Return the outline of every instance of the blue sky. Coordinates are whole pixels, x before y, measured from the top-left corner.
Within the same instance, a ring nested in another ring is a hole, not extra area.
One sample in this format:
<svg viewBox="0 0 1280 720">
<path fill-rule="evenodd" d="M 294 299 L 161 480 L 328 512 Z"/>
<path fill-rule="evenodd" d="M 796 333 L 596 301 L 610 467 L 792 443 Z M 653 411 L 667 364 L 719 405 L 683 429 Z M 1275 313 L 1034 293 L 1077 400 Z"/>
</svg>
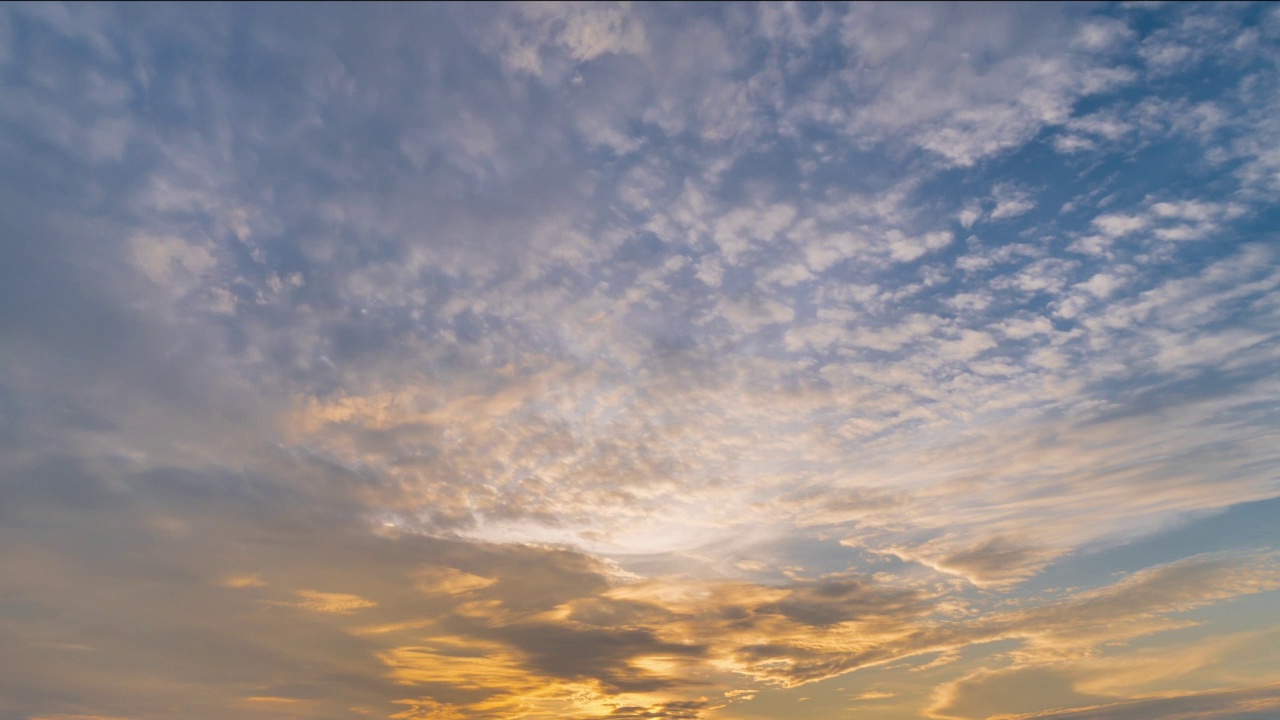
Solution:
<svg viewBox="0 0 1280 720">
<path fill-rule="evenodd" d="M 1280 8 L 1264 4 L 766 4 L 142 5 L 38 3 L 0 7 L 0 511 L 0 716 L 36 720 L 258 717 L 530 718 L 1203 718 L 1262 719 L 1280 709 L 1277 598 L 1280 318 Z"/>
</svg>

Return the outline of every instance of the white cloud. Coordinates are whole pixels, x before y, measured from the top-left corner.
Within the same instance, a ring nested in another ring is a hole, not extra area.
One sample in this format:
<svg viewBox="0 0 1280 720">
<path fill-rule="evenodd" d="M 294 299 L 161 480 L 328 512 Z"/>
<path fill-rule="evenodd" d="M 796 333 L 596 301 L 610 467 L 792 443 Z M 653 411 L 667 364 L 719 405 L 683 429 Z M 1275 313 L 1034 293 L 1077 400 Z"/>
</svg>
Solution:
<svg viewBox="0 0 1280 720">
<path fill-rule="evenodd" d="M 554 49 L 561 50 L 574 60 L 581 62 L 590 61 L 607 54 L 642 53 L 647 49 L 646 35 L 643 23 L 632 11 L 630 2 L 589 5 L 563 4 L 532 4 L 519 6 L 519 12 L 508 20 L 501 32 L 504 62 L 512 69 L 542 76 L 547 60 L 544 55 Z"/>
<path fill-rule="evenodd" d="M 895 230 L 888 233 L 887 237 L 890 258 L 900 262 L 908 262 L 918 259 L 927 253 L 948 246 L 954 240 L 954 235 L 948 231 L 940 231 L 927 233 L 923 236 L 909 237 Z"/>
<path fill-rule="evenodd" d="M 961 226 L 967 229 L 971 228 L 983 215 L 981 205 L 975 202 L 965 204 L 957 217 L 957 219 Z"/>
<path fill-rule="evenodd" d="M 807 263 L 814 272 L 821 272 L 831 267 L 840 261 L 855 256 L 863 247 L 863 243 L 851 233 L 846 232 L 837 234 L 825 235 L 811 240 L 804 245 L 804 251 Z"/>
<path fill-rule="evenodd" d="M 1092 222 L 1093 226 L 1107 237 L 1112 238 L 1122 237 L 1146 228 L 1150 222 L 1144 217 L 1137 215 L 1107 214 L 1095 217 Z"/>
<path fill-rule="evenodd" d="M 160 237 L 137 235 L 130 239 L 129 245 L 133 263 L 146 277 L 159 284 L 168 286 L 176 284 L 187 287 L 195 284 L 217 264 L 208 248 L 187 241 L 178 237 Z"/>
<path fill-rule="evenodd" d="M 1124 285 L 1124 279 L 1112 273 L 1099 273 L 1091 278 L 1078 286 L 1097 298 L 1105 298 L 1113 294 L 1116 290 Z"/>
<path fill-rule="evenodd" d="M 766 283 L 787 287 L 791 287 L 813 278 L 812 272 L 803 264 L 795 263 L 779 266 L 767 271 L 762 275 L 761 280 Z"/>
<path fill-rule="evenodd" d="M 740 333 L 749 334 L 769 325 L 791 321 L 795 317 L 794 309 L 774 298 L 743 297 L 723 300 L 719 305 L 720 314 L 729 321 L 736 331 Z"/>
<path fill-rule="evenodd" d="M 1133 30 L 1123 21 L 1115 19 L 1096 20 L 1083 26 L 1076 37 L 1074 43 L 1086 50 L 1093 52 L 1109 50 L 1114 48 L 1122 43 L 1132 40 L 1135 34 Z"/>
<path fill-rule="evenodd" d="M 874 330 L 864 329 L 857 331 L 852 341 L 853 345 L 885 351 L 893 351 L 910 342 L 928 337 L 941 323 L 940 318 L 921 314 L 913 314 L 898 324 Z"/>
<path fill-rule="evenodd" d="M 990 218 L 994 220 L 1010 219 L 1021 216 L 1035 208 L 1037 204 L 1031 197 L 1028 192 L 1006 184 L 996 186 L 993 190 L 994 206 L 990 213 Z"/>
</svg>

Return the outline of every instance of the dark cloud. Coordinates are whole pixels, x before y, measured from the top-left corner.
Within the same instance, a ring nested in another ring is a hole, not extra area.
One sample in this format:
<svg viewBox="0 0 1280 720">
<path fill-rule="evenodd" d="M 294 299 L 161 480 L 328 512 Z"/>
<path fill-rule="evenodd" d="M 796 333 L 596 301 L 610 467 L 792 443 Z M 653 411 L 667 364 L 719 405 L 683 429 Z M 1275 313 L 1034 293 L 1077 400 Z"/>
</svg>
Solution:
<svg viewBox="0 0 1280 720">
<path fill-rule="evenodd" d="M 576 628 L 557 624 L 519 624 L 501 628 L 495 635 L 526 653 L 532 666 L 545 674 L 568 679 L 592 678 L 599 681 L 608 692 L 649 692 L 681 685 L 678 679 L 656 676 L 631 665 L 632 659 L 655 656 L 696 657 L 705 655 L 706 649 L 702 647 L 661 641 L 653 629 Z"/>
<path fill-rule="evenodd" d="M 920 591 L 881 587 L 864 581 L 852 580 L 829 580 L 793 588 L 784 600 L 757 608 L 757 612 L 776 612 L 790 619 L 807 625 L 824 626 L 842 622 L 854 622 L 872 624 L 878 621 L 890 620 L 921 614 L 932 609 L 932 598 Z"/>
<path fill-rule="evenodd" d="M 708 708 L 708 703 L 701 701 L 677 701 L 648 706 L 627 706 L 619 707 L 609 713 L 608 717 L 614 720 L 645 720 L 650 718 L 668 720 L 695 720 L 705 716 L 701 714 Z"/>
</svg>

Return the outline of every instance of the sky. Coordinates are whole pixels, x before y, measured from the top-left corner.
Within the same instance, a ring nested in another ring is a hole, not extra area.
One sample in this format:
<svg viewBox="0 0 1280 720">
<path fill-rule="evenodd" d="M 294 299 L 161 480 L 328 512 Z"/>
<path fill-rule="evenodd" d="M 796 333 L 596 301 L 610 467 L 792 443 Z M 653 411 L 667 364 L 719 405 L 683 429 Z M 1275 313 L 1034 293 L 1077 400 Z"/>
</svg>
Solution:
<svg viewBox="0 0 1280 720">
<path fill-rule="evenodd" d="M 0 22 L 0 720 L 330 720 L 851 720 L 1264 720 L 1280 713 L 1280 3 L 786 4 L 2 4 Z"/>
</svg>

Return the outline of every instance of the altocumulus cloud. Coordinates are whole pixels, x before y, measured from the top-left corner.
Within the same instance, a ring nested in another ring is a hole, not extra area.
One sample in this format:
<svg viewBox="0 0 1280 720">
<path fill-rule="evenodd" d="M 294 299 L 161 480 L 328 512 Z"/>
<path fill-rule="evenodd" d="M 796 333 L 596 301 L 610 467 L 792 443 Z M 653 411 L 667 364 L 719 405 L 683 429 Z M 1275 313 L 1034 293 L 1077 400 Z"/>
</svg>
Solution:
<svg viewBox="0 0 1280 720">
<path fill-rule="evenodd" d="M 1262 718 L 1275 709 L 1276 505 L 1280 496 L 1280 301 L 1276 193 L 1280 186 L 1280 11 L 1270 5 L 828 5 L 152 6 L 45 4 L 0 9 L 0 545 L 0 716 L 19 718 L 647 718 L 836 717 L 870 708 L 887 718 Z"/>
</svg>

